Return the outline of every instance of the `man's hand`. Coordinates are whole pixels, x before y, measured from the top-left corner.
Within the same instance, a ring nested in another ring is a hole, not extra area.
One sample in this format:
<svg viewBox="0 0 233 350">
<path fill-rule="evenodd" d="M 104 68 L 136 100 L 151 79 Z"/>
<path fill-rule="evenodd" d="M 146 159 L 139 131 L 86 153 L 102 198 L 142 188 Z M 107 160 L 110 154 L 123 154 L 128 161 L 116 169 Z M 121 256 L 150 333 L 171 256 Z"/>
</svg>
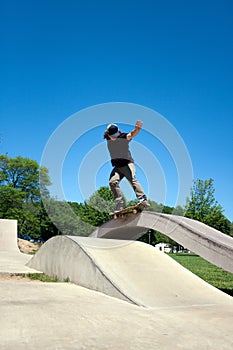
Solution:
<svg viewBox="0 0 233 350">
<path fill-rule="evenodd" d="M 137 128 L 141 129 L 143 124 L 143 122 L 139 120 L 137 121 L 136 122 L 136 128 Z"/>
<path fill-rule="evenodd" d="M 127 135 L 127 139 L 130 140 L 134 137 L 139 133 L 141 128 L 142 128 L 143 122 L 138 120 L 139 121 L 136 121 L 135 129 L 128 134 Z"/>
</svg>

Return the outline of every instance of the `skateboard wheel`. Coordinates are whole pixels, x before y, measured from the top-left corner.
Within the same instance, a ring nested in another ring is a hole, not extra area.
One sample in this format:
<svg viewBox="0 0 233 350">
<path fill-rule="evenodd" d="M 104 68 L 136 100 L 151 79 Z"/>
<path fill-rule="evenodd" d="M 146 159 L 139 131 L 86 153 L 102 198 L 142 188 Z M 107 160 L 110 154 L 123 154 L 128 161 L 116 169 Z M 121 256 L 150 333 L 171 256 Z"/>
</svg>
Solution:
<svg viewBox="0 0 233 350">
<path fill-rule="evenodd" d="M 134 214 L 137 214 L 137 210 L 135 208 L 133 211 Z"/>
</svg>

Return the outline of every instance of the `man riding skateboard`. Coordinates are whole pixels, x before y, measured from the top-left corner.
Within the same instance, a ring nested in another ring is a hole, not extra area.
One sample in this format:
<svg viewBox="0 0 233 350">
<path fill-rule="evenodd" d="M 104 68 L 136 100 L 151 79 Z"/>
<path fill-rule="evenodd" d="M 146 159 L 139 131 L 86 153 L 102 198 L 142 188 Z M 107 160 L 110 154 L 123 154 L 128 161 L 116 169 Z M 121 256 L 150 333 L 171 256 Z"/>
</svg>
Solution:
<svg viewBox="0 0 233 350">
<path fill-rule="evenodd" d="M 119 185 L 121 180 L 125 177 L 131 185 L 135 193 L 138 200 L 138 204 L 149 206 L 149 203 L 147 202 L 147 198 L 140 183 L 136 180 L 136 171 L 133 158 L 129 149 L 129 143 L 140 131 L 144 122 L 137 120 L 135 127 L 131 132 L 127 133 L 120 131 L 117 124 L 109 124 L 104 134 L 104 138 L 105 138 L 107 142 L 107 146 L 111 157 L 111 161 L 113 168 L 111 172 L 109 182 L 110 188 L 113 194 L 116 204 L 116 211 L 124 209 L 126 205 L 122 192 Z"/>
</svg>

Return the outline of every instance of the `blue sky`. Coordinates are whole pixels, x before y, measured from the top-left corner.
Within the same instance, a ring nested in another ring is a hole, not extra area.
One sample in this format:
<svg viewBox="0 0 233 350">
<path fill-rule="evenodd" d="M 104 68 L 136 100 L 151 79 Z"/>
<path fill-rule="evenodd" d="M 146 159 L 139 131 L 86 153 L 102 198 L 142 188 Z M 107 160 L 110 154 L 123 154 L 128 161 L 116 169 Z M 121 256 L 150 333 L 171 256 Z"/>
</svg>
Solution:
<svg viewBox="0 0 233 350">
<path fill-rule="evenodd" d="M 232 159 L 233 139 L 232 135 L 233 105 L 233 53 L 232 42 L 233 26 L 232 22 L 233 8 L 232 1 L 191 1 L 110 1 L 54 1 L 50 0 L 37 2 L 29 1 L 2 1 L 0 7 L 0 29 L 1 45 L 0 66 L 1 72 L 0 89 L 1 137 L 2 141 L 0 151 L 12 157 L 19 155 L 40 161 L 46 145 L 53 132 L 69 117 L 92 106 L 114 102 L 124 102 L 146 107 L 158 112 L 177 130 L 188 150 L 192 164 L 194 178 L 207 179 L 214 178 L 215 197 L 225 210 L 225 214 L 232 222 L 233 218 L 233 170 Z M 77 169 L 97 143 L 101 143 L 105 124 L 99 114 L 99 126 L 89 130 L 85 135 L 74 143 L 68 152 L 63 171 L 65 198 L 69 200 L 82 201 L 86 193 L 77 181 Z M 170 162 L 169 156 L 158 142 L 147 133 L 150 131 L 143 131 L 135 141 L 149 149 L 158 160 L 167 184 L 165 204 L 174 205 L 176 195 L 172 186 L 177 187 L 174 162 Z M 98 171 L 94 185 L 90 184 L 91 189 L 107 183 L 110 166 L 104 163 Z M 153 187 L 153 180 L 140 163 L 137 176 L 146 188 Z M 109 122 L 117 122 L 130 131 L 131 118 L 123 123 L 120 117 L 109 115 Z M 153 193 L 154 200 L 158 200 L 155 189 Z M 86 123 L 81 117 L 80 123 Z"/>
</svg>

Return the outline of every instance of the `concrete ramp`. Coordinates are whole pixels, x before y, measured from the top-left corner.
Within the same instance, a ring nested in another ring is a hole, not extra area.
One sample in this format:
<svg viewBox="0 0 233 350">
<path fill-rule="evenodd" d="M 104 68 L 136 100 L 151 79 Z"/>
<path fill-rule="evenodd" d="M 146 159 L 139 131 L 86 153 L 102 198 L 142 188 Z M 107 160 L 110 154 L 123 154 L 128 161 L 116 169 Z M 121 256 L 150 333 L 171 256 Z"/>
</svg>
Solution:
<svg viewBox="0 0 233 350">
<path fill-rule="evenodd" d="M 137 239 L 150 229 L 156 230 L 166 235 L 180 244 L 194 252 L 215 265 L 220 267 L 229 272 L 233 273 L 233 238 L 225 234 L 198 221 L 190 219 L 185 217 L 159 213 L 153 212 L 145 211 L 137 215 L 133 214 L 124 216 L 115 220 L 111 220 L 104 224 L 93 232 L 89 237 L 94 237 L 116 239 L 136 240 Z"/>
<path fill-rule="evenodd" d="M 31 273 L 38 272 L 24 265 L 29 261 L 31 257 L 30 255 L 21 253 L 18 247 L 17 240 L 17 220 L 0 219 L 0 273 Z"/>
<path fill-rule="evenodd" d="M 15 252 L 19 252 L 19 249 L 17 243 L 17 220 L 0 219 L 0 251 Z"/>
<path fill-rule="evenodd" d="M 47 241 L 32 258 L 27 265 L 32 268 L 42 271 L 51 276 L 56 276 L 62 280 L 69 278 L 70 281 L 87 288 L 104 293 L 113 297 L 119 298 L 137 305 L 149 307 L 181 307 L 197 305 L 229 304 L 233 305 L 233 299 L 202 280 L 180 265 L 167 255 L 157 251 L 153 247 L 141 242 L 133 241 L 117 240 L 70 236 L 56 236 Z"/>
</svg>

